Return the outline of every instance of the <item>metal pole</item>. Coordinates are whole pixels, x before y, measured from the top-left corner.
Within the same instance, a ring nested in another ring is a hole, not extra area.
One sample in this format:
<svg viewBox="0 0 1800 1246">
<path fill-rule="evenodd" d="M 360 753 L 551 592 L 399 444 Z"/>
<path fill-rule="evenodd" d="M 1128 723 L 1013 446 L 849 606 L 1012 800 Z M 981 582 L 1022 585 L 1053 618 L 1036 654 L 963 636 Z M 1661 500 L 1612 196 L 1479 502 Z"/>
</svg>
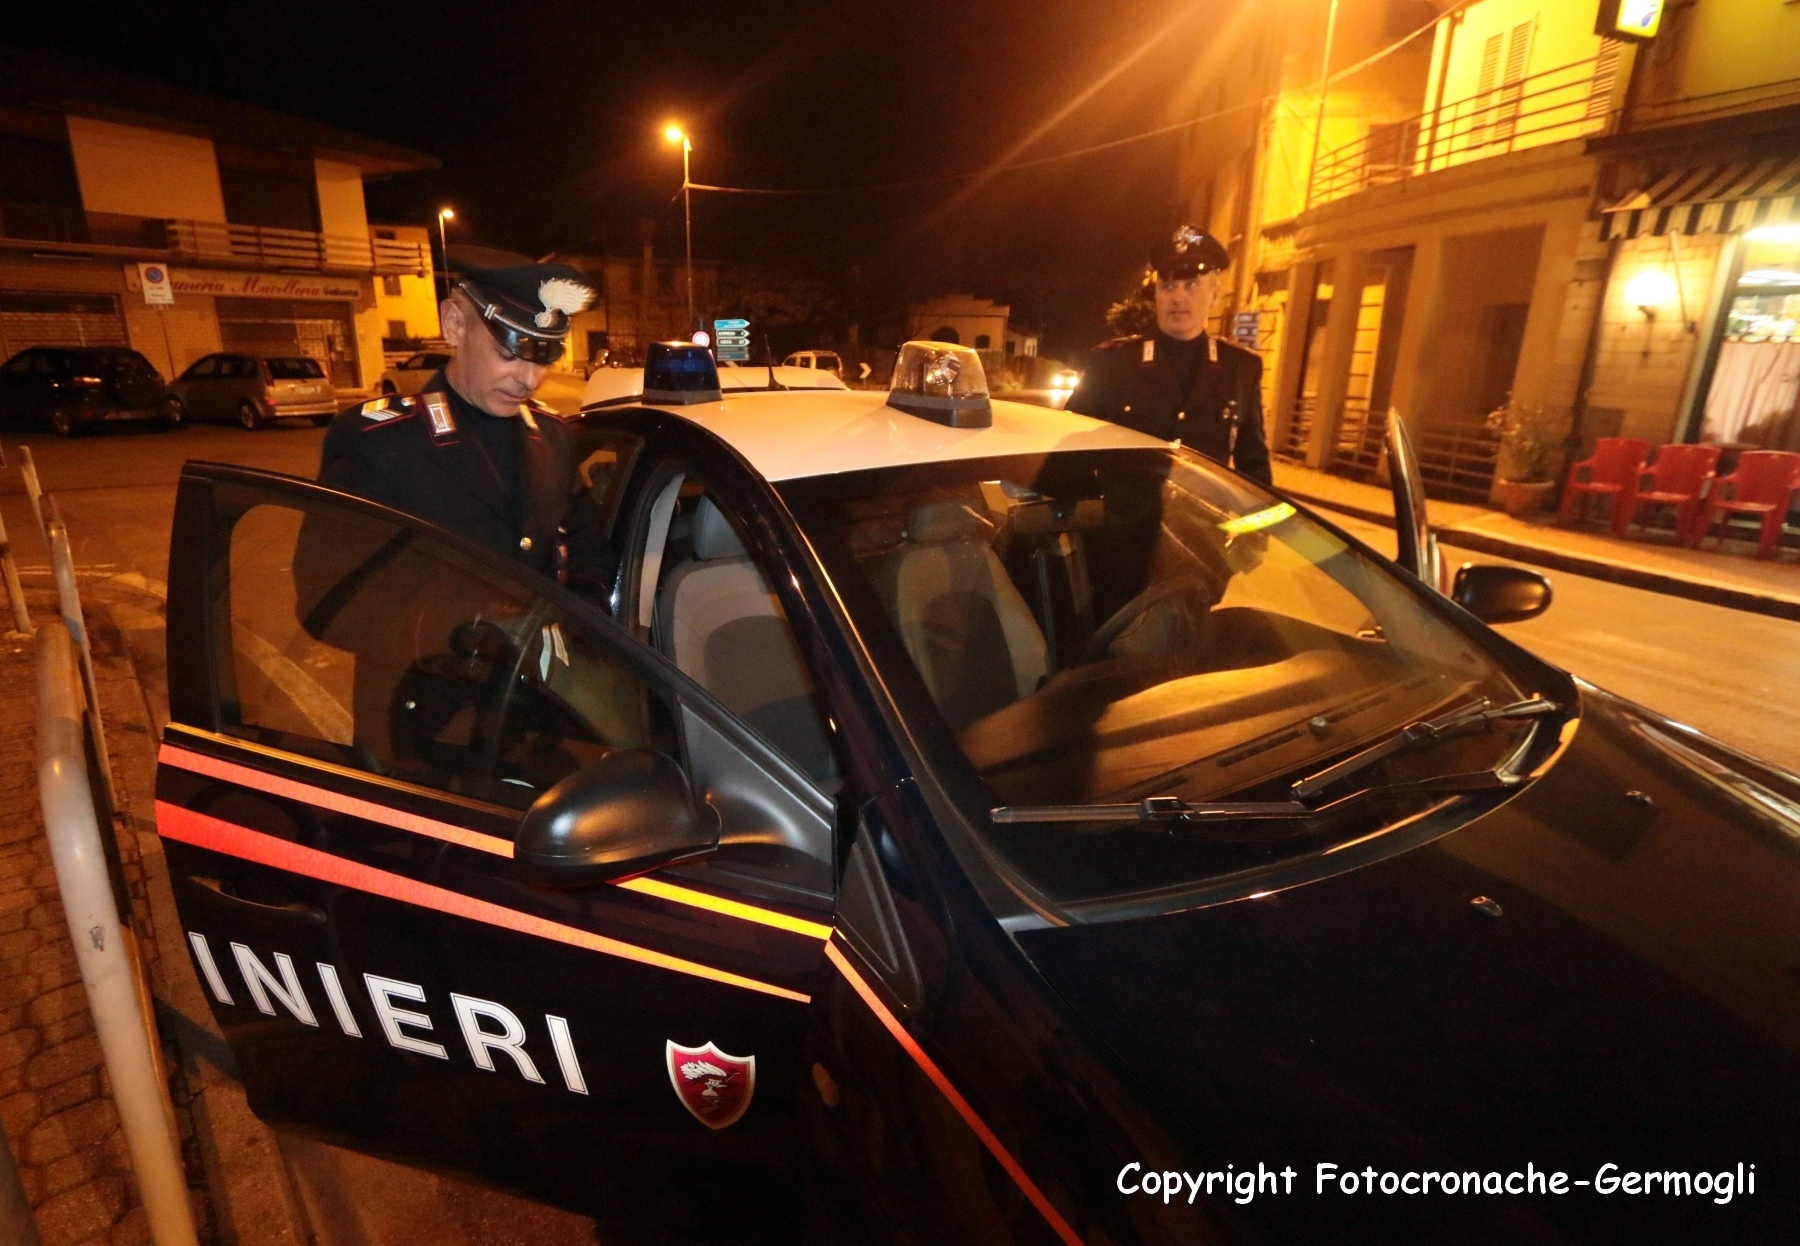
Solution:
<svg viewBox="0 0 1800 1246">
<path fill-rule="evenodd" d="M 11 607 L 16 631 L 29 636 L 33 630 L 3 517 L 0 515 L 0 575 L 3 575 L 6 593 Z M 0 448 L 0 467 L 4 467 L 4 451 Z"/>
<path fill-rule="evenodd" d="M 80 601 L 73 562 L 66 531 L 53 498 L 49 503 L 52 514 L 48 530 L 48 542 L 62 617 L 70 635 L 77 643 L 82 682 L 90 715 L 101 776 L 109 809 L 117 809 L 117 801 L 92 662 L 91 647 Z"/>
<path fill-rule="evenodd" d="M 70 632 L 53 624 L 38 631 L 38 772 L 40 799 L 61 899 L 153 1242 L 158 1246 L 198 1246 L 167 1086 L 159 1076 L 129 952 L 114 899 L 84 757 L 83 715 Z"/>
<path fill-rule="evenodd" d="M 689 169 L 691 142 L 683 136 L 683 166 L 684 176 L 683 185 L 684 217 L 686 236 L 686 285 L 688 312 L 688 330 L 690 334 L 696 329 L 693 283 L 694 276 L 692 250 L 691 203 L 691 183 Z"/>
<path fill-rule="evenodd" d="M 1320 73 L 1320 99 L 1316 117 L 1315 130 L 1307 176 L 1305 206 L 1310 207 L 1322 136 L 1329 90 L 1330 64 L 1339 0 L 1331 0 Z"/>
<path fill-rule="evenodd" d="M 47 551 L 49 546 L 49 536 L 42 504 L 43 494 L 31 450 L 28 446 L 20 446 L 21 465 L 20 470 L 30 503 L 33 516 Z"/>
</svg>

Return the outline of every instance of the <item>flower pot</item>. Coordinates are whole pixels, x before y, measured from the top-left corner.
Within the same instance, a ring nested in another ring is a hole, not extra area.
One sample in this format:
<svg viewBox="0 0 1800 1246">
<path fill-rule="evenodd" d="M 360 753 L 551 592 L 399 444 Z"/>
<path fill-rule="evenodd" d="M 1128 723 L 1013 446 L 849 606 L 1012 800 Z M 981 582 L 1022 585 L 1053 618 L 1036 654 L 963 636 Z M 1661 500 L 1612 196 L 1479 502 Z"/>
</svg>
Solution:
<svg viewBox="0 0 1800 1246">
<path fill-rule="evenodd" d="M 1492 499 L 1499 504 L 1508 515 L 1517 518 L 1527 518 L 1545 509 L 1555 488 L 1555 481 L 1517 481 L 1497 479 L 1492 486 Z"/>
</svg>

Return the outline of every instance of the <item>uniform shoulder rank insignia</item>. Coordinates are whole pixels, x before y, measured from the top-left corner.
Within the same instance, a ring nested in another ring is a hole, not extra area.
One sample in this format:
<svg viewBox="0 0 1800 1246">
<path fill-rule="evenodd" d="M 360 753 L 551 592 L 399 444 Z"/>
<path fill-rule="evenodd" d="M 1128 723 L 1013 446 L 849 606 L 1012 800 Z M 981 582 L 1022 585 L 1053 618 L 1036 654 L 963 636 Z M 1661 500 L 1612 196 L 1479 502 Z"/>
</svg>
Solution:
<svg viewBox="0 0 1800 1246">
<path fill-rule="evenodd" d="M 431 393 L 422 396 L 430 426 L 430 433 L 434 441 L 441 442 L 453 439 L 457 431 L 447 399 L 440 393 Z"/>
<path fill-rule="evenodd" d="M 378 425 L 411 415 L 415 404 L 410 397 L 387 395 L 361 404 L 357 410 L 362 417 L 373 425 Z"/>
<path fill-rule="evenodd" d="M 1146 364 L 1154 362 L 1155 356 L 1155 339 L 1145 338 L 1141 346 L 1141 362 Z"/>
<path fill-rule="evenodd" d="M 1209 362 L 1215 364 L 1219 363 L 1219 350 L 1217 338 L 1208 333 L 1207 337 Z"/>
</svg>

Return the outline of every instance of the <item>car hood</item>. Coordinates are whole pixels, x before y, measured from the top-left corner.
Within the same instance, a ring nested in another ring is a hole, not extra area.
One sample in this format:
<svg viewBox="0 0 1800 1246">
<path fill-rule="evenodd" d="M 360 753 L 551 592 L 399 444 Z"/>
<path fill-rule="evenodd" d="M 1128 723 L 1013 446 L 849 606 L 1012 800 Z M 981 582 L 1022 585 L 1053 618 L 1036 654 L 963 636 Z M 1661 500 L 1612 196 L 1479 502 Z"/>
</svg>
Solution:
<svg viewBox="0 0 1800 1246">
<path fill-rule="evenodd" d="M 1297 1171 L 1293 1198 L 1261 1200 L 1243 1214 L 1310 1240 L 1392 1240 L 1430 1228 L 1447 1240 L 1776 1240 L 1800 1219 L 1800 781 L 1638 707 L 1584 687 L 1582 726 L 1555 768 L 1507 805 L 1430 843 L 1340 875 L 1254 899 L 1150 918 L 1020 933 L 1019 944 L 1149 1108 L 1194 1151 L 1188 1157 L 1142 1157 L 1146 1166 L 1291 1164 Z M 1361 1199 L 1313 1193 L 1320 1161 L 1360 1172 L 1560 1170 L 1589 1181 L 1602 1166 L 1711 1173 L 1756 1164 L 1757 1191 L 1723 1206 L 1703 1197 L 1601 1195 L 1575 1187 L 1567 1197 Z"/>
</svg>

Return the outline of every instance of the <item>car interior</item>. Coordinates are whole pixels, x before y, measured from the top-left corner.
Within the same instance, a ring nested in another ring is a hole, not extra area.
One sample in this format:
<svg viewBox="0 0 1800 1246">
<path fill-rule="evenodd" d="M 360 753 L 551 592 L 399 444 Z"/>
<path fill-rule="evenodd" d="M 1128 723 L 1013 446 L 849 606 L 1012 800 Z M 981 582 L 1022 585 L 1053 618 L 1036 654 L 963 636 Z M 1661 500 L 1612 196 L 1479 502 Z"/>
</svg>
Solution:
<svg viewBox="0 0 1800 1246">
<path fill-rule="evenodd" d="M 722 510 L 700 483 L 680 474 L 668 478 L 652 499 L 640 529 L 637 626 L 656 648 L 828 792 L 840 785 L 841 773 L 817 694 L 780 602 Z"/>
</svg>

